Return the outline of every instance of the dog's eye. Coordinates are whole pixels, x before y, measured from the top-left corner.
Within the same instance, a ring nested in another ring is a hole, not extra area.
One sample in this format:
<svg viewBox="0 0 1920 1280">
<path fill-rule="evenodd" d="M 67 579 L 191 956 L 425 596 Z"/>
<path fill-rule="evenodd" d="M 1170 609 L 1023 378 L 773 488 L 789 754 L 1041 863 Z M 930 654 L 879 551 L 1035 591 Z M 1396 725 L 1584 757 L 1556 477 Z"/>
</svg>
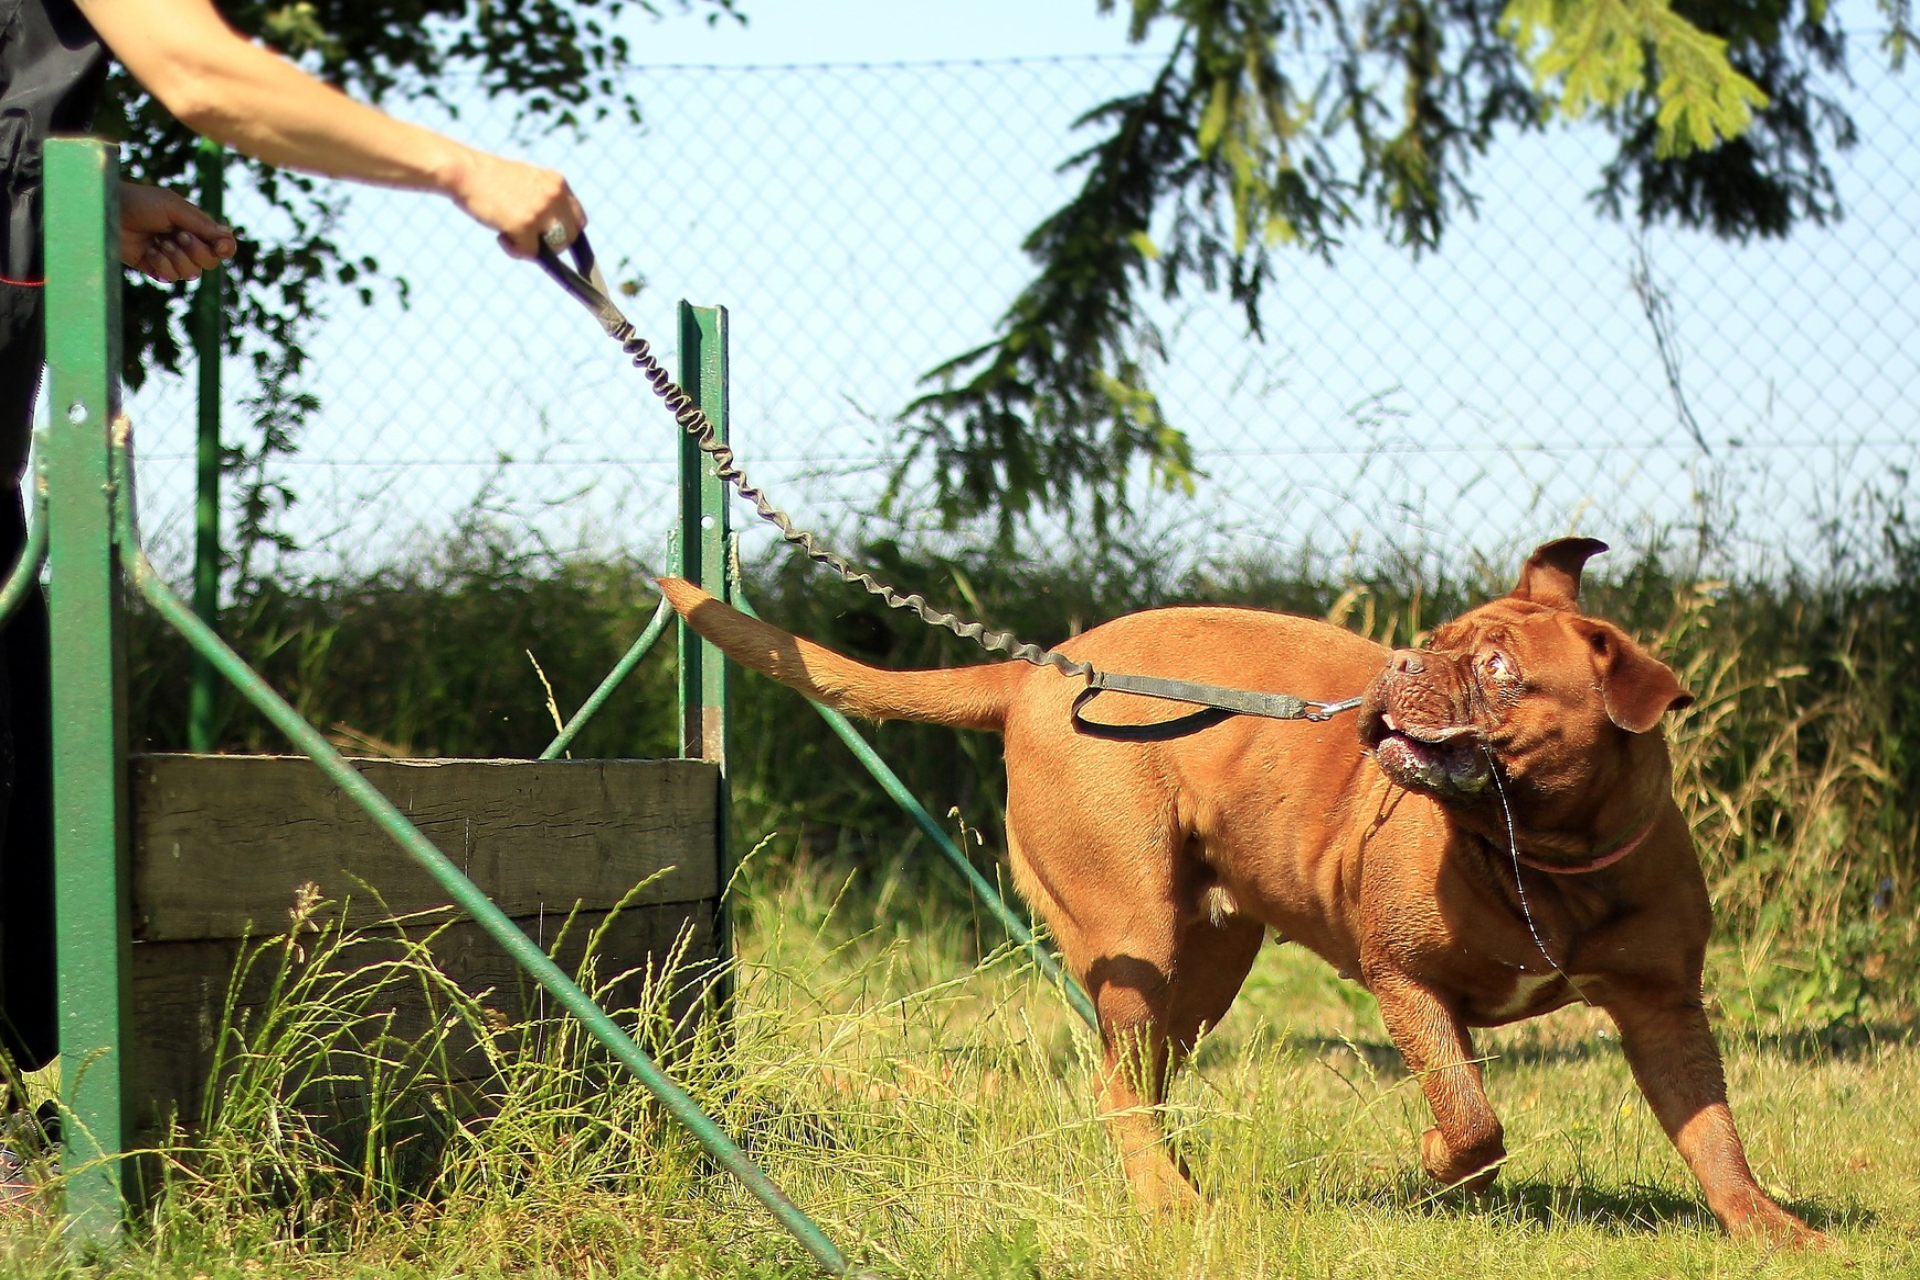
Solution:
<svg viewBox="0 0 1920 1280">
<path fill-rule="evenodd" d="M 1502 654 L 1497 652 L 1487 655 L 1482 666 L 1488 675 L 1497 678 L 1509 678 L 1512 673 L 1510 664 Z"/>
</svg>

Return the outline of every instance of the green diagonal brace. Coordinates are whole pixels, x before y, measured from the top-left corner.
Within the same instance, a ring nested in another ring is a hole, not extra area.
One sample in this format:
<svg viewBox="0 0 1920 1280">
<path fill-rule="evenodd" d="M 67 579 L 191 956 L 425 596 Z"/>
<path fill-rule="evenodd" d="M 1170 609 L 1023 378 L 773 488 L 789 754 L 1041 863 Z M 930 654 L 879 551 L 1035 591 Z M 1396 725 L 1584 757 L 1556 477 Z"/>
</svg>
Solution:
<svg viewBox="0 0 1920 1280">
<path fill-rule="evenodd" d="M 47 501 L 43 478 L 37 475 L 34 487 L 27 542 L 0 588 L 0 626 L 4 624 L 20 606 L 38 580 L 47 556 Z"/>
<path fill-rule="evenodd" d="M 1012 938 L 1026 950 L 1042 973 L 1059 987 L 1071 1007 L 1092 1028 L 1098 1031 L 1098 1017 L 1092 1002 L 1076 981 L 1062 969 L 1056 957 L 1036 939 L 1023 921 L 1009 907 L 998 891 L 977 869 L 909 789 L 842 713 L 815 701 L 814 708 L 876 780 L 969 884 L 976 898 L 986 906 Z M 758 617 L 742 590 L 737 585 L 731 603 L 749 616 Z"/>
<path fill-rule="evenodd" d="M 538 758 L 542 760 L 557 759 L 564 754 L 578 734 L 627 678 L 664 632 L 667 623 L 674 616 L 670 605 L 663 597 L 647 626 L 622 658 L 583 705 L 567 722 Z"/>
</svg>

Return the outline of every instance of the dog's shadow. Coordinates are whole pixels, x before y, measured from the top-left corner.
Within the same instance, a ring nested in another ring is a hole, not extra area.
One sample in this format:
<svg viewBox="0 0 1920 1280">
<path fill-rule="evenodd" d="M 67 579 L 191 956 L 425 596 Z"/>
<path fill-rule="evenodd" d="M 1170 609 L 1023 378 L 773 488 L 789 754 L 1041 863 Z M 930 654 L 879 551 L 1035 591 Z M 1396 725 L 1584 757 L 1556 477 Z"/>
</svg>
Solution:
<svg viewBox="0 0 1920 1280">
<path fill-rule="evenodd" d="M 1586 1227 L 1619 1236 L 1656 1233 L 1665 1227 L 1716 1232 L 1719 1228 L 1705 1202 L 1696 1195 L 1636 1182 L 1609 1188 L 1504 1175 L 1485 1193 L 1437 1189 L 1417 1169 L 1409 1168 L 1372 1188 L 1319 1192 L 1329 1204 L 1399 1209 L 1422 1217 L 1501 1220 L 1544 1228 Z M 1744 1037 L 1750 1047 L 1799 1062 L 1853 1060 L 1870 1053 L 1877 1042 L 1911 1040 L 1915 1030 L 1907 1023 L 1857 1029 L 1853 1034 L 1836 1036 L 1830 1028 Z M 1265 1030 L 1258 1038 L 1324 1063 L 1353 1058 L 1380 1081 L 1405 1081 L 1410 1075 L 1396 1047 L 1383 1040 Z M 1521 1036 L 1491 1049 L 1492 1061 L 1515 1066 L 1561 1065 L 1621 1056 L 1618 1036 L 1604 1034 L 1577 1039 Z M 1780 1200 L 1782 1205 L 1818 1231 L 1857 1230 L 1873 1226 L 1879 1215 L 1859 1204 L 1836 1206 L 1809 1200 Z M 1276 1187 L 1262 1193 L 1268 1200 L 1297 1208 L 1298 1192 Z"/>
<path fill-rule="evenodd" d="M 1319 1194 L 1329 1207 L 1397 1210 L 1419 1218 L 1501 1222 L 1550 1230 L 1585 1228 L 1618 1237 L 1654 1234 L 1666 1228 L 1714 1233 L 1719 1227 L 1702 1199 L 1665 1188 L 1634 1183 L 1612 1188 L 1528 1179 L 1502 1180 L 1485 1193 L 1436 1189 L 1416 1171 L 1409 1170 L 1368 1191 L 1360 1188 Z M 1876 1213 L 1857 1205 L 1836 1207 L 1809 1200 L 1782 1200 L 1782 1205 L 1814 1228 L 1825 1232 L 1866 1229 L 1877 1221 Z M 1272 1208 L 1297 1208 L 1298 1193 L 1275 1186 L 1264 1193 Z"/>
<path fill-rule="evenodd" d="M 1463 1219 L 1490 1218 L 1547 1229 L 1585 1227 L 1613 1235 L 1652 1234 L 1667 1226 L 1713 1233 L 1720 1229 L 1702 1199 L 1661 1187 L 1630 1183 L 1617 1187 L 1601 1187 L 1525 1179 L 1499 1182 L 1481 1195 L 1457 1190 L 1419 1194 L 1410 1201 L 1409 1210 L 1427 1216 Z M 1858 1206 L 1836 1207 L 1809 1200 L 1782 1200 L 1782 1206 L 1819 1231 L 1869 1227 L 1876 1219 L 1874 1212 Z"/>
</svg>

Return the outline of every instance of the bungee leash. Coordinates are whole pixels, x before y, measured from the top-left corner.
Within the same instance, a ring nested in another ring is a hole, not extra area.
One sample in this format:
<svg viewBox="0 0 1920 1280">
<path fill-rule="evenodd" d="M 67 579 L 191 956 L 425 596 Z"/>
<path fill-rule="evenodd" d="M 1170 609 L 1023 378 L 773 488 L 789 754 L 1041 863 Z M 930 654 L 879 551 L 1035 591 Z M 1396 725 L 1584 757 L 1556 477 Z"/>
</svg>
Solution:
<svg viewBox="0 0 1920 1280">
<path fill-rule="evenodd" d="M 753 485 L 692 395 L 675 382 L 612 299 L 588 240 L 583 233 L 570 246 L 571 266 L 542 238 L 537 261 L 555 281 L 586 308 L 643 375 L 679 425 L 713 461 L 716 476 L 731 487 L 790 544 L 849 583 L 877 596 L 890 608 L 911 612 L 925 623 L 978 643 L 983 649 L 1084 679 L 1086 686 L 1073 700 L 1071 715 L 1076 728 L 1092 736 L 1122 741 L 1159 741 L 1194 733 L 1239 714 L 1284 720 L 1323 721 L 1360 705 L 1359 697 L 1332 702 L 1155 677 L 1107 673 L 1063 655 L 935 607 L 918 593 L 905 595 L 821 545 L 811 533 L 796 528 L 789 516 Z M 1102 692 L 1119 692 L 1195 705 L 1201 709 L 1167 721 L 1145 724 L 1116 724 L 1088 720 L 1083 708 Z"/>
</svg>

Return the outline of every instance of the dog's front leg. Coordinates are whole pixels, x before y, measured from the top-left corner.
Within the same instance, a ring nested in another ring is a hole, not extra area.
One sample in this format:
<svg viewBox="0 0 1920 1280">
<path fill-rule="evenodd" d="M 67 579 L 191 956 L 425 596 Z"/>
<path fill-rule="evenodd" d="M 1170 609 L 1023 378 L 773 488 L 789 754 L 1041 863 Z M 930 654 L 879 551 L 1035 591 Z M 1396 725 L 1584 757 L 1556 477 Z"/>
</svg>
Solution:
<svg viewBox="0 0 1920 1280">
<path fill-rule="evenodd" d="M 1620 1030 L 1628 1061 L 1640 1086 L 1662 1126 L 1698 1180 L 1712 1212 L 1731 1236 L 1758 1234 L 1788 1245 L 1824 1244 L 1827 1238 L 1781 1207 L 1759 1185 L 1752 1172 L 1727 1102 L 1722 1061 L 1701 1002 L 1664 991 L 1607 1000 L 1606 1006 Z"/>
<path fill-rule="evenodd" d="M 1422 1162 L 1428 1174 L 1445 1185 L 1461 1185 L 1474 1192 L 1485 1190 L 1493 1181 L 1505 1156 L 1502 1127 L 1486 1096 L 1480 1063 L 1474 1053 L 1469 1033 L 1453 1007 L 1434 992 L 1400 973 L 1370 972 L 1366 979 L 1378 1002 L 1387 1030 L 1410 1070 L 1417 1075 L 1437 1123 L 1423 1135 Z"/>
</svg>

